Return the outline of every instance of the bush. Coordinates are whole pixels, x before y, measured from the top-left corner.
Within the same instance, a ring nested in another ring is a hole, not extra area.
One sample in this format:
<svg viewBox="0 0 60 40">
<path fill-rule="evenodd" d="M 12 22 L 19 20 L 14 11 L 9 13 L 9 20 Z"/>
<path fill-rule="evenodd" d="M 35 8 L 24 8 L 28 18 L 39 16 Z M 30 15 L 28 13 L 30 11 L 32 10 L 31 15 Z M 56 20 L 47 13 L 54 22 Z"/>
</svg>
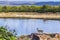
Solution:
<svg viewBox="0 0 60 40">
<path fill-rule="evenodd" d="M 5 27 L 1 26 L 0 29 L 0 40 L 16 40 L 16 36 L 11 32 L 6 29 Z"/>
<path fill-rule="evenodd" d="M 0 6 L 0 12 L 38 12 L 42 13 L 49 12 L 55 12 L 53 13 L 58 12 L 60 12 L 60 6 L 56 6 L 58 7 L 54 6 L 45 5 L 41 6 L 36 6 L 32 5 L 32 6 L 23 5 L 21 6 Z"/>
</svg>

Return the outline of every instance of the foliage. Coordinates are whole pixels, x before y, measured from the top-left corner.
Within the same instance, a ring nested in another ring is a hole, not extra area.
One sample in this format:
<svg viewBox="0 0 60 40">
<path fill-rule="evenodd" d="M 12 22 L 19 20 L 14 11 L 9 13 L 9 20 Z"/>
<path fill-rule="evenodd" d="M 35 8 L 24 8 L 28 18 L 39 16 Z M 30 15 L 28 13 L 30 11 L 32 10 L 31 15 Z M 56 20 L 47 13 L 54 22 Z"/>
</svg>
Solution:
<svg viewBox="0 0 60 40">
<path fill-rule="evenodd" d="M 16 36 L 11 32 L 6 29 L 5 27 L 1 26 L 0 29 L 0 40 L 16 40 Z"/>
<path fill-rule="evenodd" d="M 53 13 L 57 12 L 60 12 L 60 6 L 51 6 L 47 5 L 39 6 L 31 5 L 33 6 L 22 5 L 20 6 L 0 6 L 0 12 L 38 12 L 42 13 L 49 12 L 55 12 Z"/>
</svg>

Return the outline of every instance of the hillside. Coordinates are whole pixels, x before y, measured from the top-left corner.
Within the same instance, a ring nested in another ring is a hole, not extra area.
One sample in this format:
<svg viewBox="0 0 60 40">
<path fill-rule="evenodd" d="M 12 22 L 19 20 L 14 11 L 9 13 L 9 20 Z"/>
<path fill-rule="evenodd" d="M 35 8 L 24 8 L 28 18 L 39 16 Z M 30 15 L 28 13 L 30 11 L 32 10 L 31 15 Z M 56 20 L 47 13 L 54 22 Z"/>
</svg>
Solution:
<svg viewBox="0 0 60 40">
<path fill-rule="evenodd" d="M 4 5 L 2 6 L 7 5 L 13 6 L 17 5 L 15 6 L 26 5 L 33 5 L 42 6 L 47 4 L 48 5 L 56 6 L 60 5 L 60 2 L 55 2 L 51 1 L 47 2 L 40 2 L 28 1 L 0 1 L 0 5 Z"/>
</svg>

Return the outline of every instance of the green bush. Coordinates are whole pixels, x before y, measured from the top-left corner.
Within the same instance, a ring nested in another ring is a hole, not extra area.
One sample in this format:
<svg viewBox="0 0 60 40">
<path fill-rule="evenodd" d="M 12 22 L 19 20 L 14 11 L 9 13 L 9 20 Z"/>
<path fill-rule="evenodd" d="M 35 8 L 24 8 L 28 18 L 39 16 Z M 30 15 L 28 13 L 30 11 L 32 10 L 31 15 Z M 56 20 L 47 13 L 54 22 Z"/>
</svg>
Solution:
<svg viewBox="0 0 60 40">
<path fill-rule="evenodd" d="M 55 12 L 53 13 L 57 12 L 60 12 L 60 6 L 51 6 L 47 5 L 39 6 L 32 5 L 32 6 L 23 5 L 21 6 L 0 6 L 0 12 L 38 12 L 42 13 L 49 12 Z"/>
<path fill-rule="evenodd" d="M 16 40 L 16 36 L 11 32 L 6 29 L 5 27 L 1 26 L 0 27 L 0 40 Z"/>
</svg>

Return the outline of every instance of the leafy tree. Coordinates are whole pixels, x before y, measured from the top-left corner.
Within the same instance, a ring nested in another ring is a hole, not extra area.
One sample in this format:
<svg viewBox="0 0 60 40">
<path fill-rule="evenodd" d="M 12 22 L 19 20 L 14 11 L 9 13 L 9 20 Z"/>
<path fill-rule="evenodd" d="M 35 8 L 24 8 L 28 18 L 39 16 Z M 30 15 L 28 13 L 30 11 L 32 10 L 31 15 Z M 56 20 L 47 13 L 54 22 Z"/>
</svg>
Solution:
<svg viewBox="0 0 60 40">
<path fill-rule="evenodd" d="M 0 40 L 16 40 L 16 36 L 11 32 L 8 31 L 5 27 L 1 26 L 0 29 Z"/>
<path fill-rule="evenodd" d="M 60 12 L 60 6 L 51 6 L 47 5 L 39 6 L 32 5 L 32 6 L 23 5 L 21 6 L 0 6 L 0 12 L 38 12 L 42 13 L 49 12 L 54 12 L 52 13 Z"/>
<path fill-rule="evenodd" d="M 2 12 L 2 6 L 0 6 L 0 12 Z"/>
<path fill-rule="evenodd" d="M 58 12 L 60 12 L 60 6 L 58 6 L 57 11 Z"/>
</svg>

